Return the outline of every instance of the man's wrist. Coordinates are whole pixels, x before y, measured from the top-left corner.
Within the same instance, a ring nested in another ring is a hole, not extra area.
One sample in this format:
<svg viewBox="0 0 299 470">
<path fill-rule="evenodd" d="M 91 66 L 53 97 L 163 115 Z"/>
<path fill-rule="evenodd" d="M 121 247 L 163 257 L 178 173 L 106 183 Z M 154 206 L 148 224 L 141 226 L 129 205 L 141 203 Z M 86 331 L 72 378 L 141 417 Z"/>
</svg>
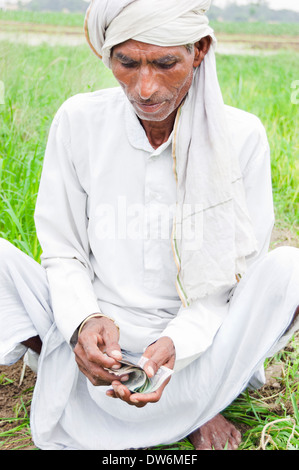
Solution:
<svg viewBox="0 0 299 470">
<path fill-rule="evenodd" d="M 100 313 L 95 313 L 88 316 L 80 325 L 78 329 L 78 337 L 82 331 L 83 328 L 88 321 L 94 318 L 106 318 L 112 321 L 118 329 L 119 331 L 119 327 L 118 326 L 113 319 L 99 312 Z"/>
</svg>

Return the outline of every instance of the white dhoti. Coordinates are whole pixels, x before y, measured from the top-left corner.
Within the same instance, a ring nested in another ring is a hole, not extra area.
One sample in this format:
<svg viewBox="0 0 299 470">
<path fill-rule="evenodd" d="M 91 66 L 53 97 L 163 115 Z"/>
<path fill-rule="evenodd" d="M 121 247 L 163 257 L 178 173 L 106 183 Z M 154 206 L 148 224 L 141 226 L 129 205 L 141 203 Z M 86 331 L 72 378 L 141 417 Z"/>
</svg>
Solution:
<svg viewBox="0 0 299 470">
<path fill-rule="evenodd" d="M 222 306 L 225 311 L 223 322 L 217 333 L 211 346 L 197 359 L 188 366 L 174 373 L 159 402 L 142 408 L 135 408 L 117 399 L 108 398 L 105 394 L 107 387 L 95 387 L 79 372 L 72 349 L 66 342 L 53 321 L 46 276 L 43 267 L 4 240 L 0 240 L 0 362 L 7 365 L 17 361 L 27 349 L 19 343 L 38 334 L 44 343 L 39 360 L 37 381 L 33 397 L 31 413 L 32 434 L 36 446 L 42 449 L 115 449 L 142 448 L 162 444 L 169 444 L 186 436 L 223 410 L 249 385 L 259 388 L 263 383 L 264 377 L 262 371 L 264 360 L 283 347 L 298 328 L 298 319 L 292 323 L 292 319 L 299 302 L 298 294 L 299 278 L 299 250 L 291 247 L 278 248 L 253 264 L 238 285 L 230 302 Z"/>
</svg>

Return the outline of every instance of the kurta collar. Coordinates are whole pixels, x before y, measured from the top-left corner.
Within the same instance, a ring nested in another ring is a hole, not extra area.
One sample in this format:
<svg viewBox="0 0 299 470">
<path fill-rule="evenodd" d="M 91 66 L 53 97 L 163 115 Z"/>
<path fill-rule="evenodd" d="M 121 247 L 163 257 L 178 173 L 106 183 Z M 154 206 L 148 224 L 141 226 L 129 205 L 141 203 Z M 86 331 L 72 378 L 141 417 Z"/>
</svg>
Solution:
<svg viewBox="0 0 299 470">
<path fill-rule="evenodd" d="M 125 120 L 127 135 L 130 143 L 134 148 L 148 152 L 150 154 L 149 157 L 159 156 L 172 142 L 173 132 L 169 136 L 168 140 L 159 147 L 155 149 L 151 146 L 147 137 L 145 131 L 140 122 L 132 106 L 127 99 L 126 105 Z"/>
</svg>

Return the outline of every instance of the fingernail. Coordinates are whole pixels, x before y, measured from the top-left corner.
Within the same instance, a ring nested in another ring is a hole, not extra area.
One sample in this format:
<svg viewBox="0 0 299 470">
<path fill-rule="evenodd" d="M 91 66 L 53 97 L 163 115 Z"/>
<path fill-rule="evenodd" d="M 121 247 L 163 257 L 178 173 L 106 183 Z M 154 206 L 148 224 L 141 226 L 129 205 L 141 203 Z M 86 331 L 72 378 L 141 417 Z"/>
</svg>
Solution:
<svg viewBox="0 0 299 470">
<path fill-rule="evenodd" d="M 114 385 L 112 384 L 113 389 L 115 393 L 123 397 L 125 393 L 123 388 L 122 387 L 118 385 Z"/>
<path fill-rule="evenodd" d="M 115 350 L 111 352 L 111 356 L 116 357 L 114 358 L 121 359 L 122 357 L 122 356 L 120 352 L 121 351 Z"/>
<path fill-rule="evenodd" d="M 121 382 L 125 382 L 125 381 L 129 380 L 129 375 L 124 375 L 126 376 L 122 376 L 120 379 Z"/>
<path fill-rule="evenodd" d="M 119 369 L 121 366 L 120 364 L 116 364 L 111 367 L 113 370 Z"/>
<path fill-rule="evenodd" d="M 133 397 L 131 397 L 130 400 L 131 401 L 134 403 L 139 403 L 139 400 L 137 398 Z"/>
<path fill-rule="evenodd" d="M 138 364 L 143 370 L 146 363 L 149 359 L 144 356 L 142 356 L 138 362 Z"/>
<path fill-rule="evenodd" d="M 149 376 L 151 377 L 155 375 L 153 368 L 150 366 L 146 368 L 148 369 L 147 370 L 148 376 Z"/>
</svg>

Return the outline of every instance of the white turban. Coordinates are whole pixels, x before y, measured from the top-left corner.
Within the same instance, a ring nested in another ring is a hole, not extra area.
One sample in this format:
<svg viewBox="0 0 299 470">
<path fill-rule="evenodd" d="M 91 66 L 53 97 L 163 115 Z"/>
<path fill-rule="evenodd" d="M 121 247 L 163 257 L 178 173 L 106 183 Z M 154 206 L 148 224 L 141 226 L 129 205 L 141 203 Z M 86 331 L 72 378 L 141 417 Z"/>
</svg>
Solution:
<svg viewBox="0 0 299 470">
<path fill-rule="evenodd" d="M 173 254 L 178 269 L 176 287 L 184 306 L 188 306 L 197 299 L 234 285 L 238 275 L 243 274 L 246 269 L 246 257 L 256 252 L 256 241 L 246 204 L 243 182 L 238 160 L 234 152 L 227 128 L 224 105 L 217 77 L 214 47 L 211 47 L 194 76 L 193 83 L 184 102 L 178 111 L 174 128 L 173 147 L 174 171 L 177 183 L 177 210 L 175 215 L 172 239 Z M 85 26 L 86 36 L 93 51 L 110 67 L 110 54 L 113 47 L 130 39 L 159 46 L 170 47 L 195 43 L 206 36 L 211 36 L 215 46 L 216 40 L 205 13 L 209 7 L 212 0 L 93 0 L 86 14 Z M 203 236 L 190 242 L 185 235 L 194 224 L 194 215 L 200 217 Z M 186 214 L 185 207 L 192 207 L 191 214 Z"/>
<path fill-rule="evenodd" d="M 85 26 L 88 41 L 94 51 L 109 68 L 110 50 L 116 45 L 131 39 L 160 46 L 178 46 L 197 42 L 203 37 L 210 35 L 214 38 L 213 30 L 208 26 L 208 19 L 204 14 L 212 0 L 111 0 L 93 0 L 87 12 Z"/>
</svg>

